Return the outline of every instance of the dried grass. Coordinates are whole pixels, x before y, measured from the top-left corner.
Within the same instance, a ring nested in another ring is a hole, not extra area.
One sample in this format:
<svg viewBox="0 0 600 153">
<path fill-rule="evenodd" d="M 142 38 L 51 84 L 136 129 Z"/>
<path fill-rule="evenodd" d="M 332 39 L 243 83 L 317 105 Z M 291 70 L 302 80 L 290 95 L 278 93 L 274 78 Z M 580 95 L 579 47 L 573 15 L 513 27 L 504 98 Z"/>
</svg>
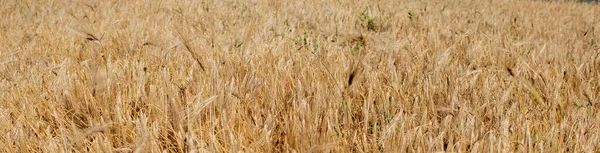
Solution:
<svg viewBox="0 0 600 153">
<path fill-rule="evenodd" d="M 600 77 L 600 10 L 598 5 L 584 3 L 505 0 L 481 1 L 416 1 L 394 0 L 370 1 L 285 1 L 265 0 L 243 1 L 177 1 L 173 0 L 87 1 L 24 1 L 8 0 L 0 8 L 0 151 L 5 152 L 338 152 L 600 152 L 600 117 L 599 113 Z"/>
</svg>

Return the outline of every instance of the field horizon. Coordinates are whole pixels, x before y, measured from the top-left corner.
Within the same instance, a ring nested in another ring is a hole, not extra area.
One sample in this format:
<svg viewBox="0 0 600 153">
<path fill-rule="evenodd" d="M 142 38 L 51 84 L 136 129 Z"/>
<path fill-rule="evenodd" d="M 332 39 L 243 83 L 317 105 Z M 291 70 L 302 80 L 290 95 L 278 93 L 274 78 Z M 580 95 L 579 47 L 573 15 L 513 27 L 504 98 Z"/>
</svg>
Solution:
<svg viewBox="0 0 600 153">
<path fill-rule="evenodd" d="M 588 3 L 509 0 L 410 1 L 406 0 L 348 1 L 278 1 L 272 0 L 226 1 L 206 0 L 198 1 L 164 0 L 97 1 L 71 0 L 26 1 L 7 0 L 0 7 L 0 137 L 0 151 L 5 152 L 600 152 L 600 76 L 600 5 Z"/>
</svg>

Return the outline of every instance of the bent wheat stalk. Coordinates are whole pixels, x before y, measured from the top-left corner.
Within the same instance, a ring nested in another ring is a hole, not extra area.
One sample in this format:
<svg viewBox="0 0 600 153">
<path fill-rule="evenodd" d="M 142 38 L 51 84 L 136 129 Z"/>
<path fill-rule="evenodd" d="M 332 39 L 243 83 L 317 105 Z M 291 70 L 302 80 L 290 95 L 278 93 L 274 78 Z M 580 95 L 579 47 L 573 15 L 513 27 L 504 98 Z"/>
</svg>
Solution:
<svg viewBox="0 0 600 153">
<path fill-rule="evenodd" d="M 190 45 L 190 40 L 185 37 L 184 37 L 180 31 L 178 31 L 178 35 L 186 49 L 189 52 L 200 67 L 203 70 L 201 71 L 205 71 L 205 69 L 201 61 L 200 62 L 200 57 L 193 49 Z"/>
<path fill-rule="evenodd" d="M 86 40 L 91 41 L 101 46 L 102 46 L 100 41 L 97 37 L 90 33 L 82 31 L 83 30 L 77 30 L 70 27 L 67 27 L 68 30 L 72 32 L 77 34 L 85 38 Z"/>
</svg>

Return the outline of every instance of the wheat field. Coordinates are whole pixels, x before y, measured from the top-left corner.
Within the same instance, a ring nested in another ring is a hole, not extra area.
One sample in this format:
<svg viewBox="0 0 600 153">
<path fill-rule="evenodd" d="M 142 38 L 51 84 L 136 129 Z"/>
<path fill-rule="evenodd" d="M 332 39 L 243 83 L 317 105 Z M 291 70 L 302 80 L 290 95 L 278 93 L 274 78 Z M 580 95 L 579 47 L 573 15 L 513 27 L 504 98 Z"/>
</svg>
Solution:
<svg viewBox="0 0 600 153">
<path fill-rule="evenodd" d="M 332 1 L 322 0 L 292 1 L 263 0 L 237 1 L 203 0 L 199 1 L 177 0 L 90 0 L 3 0 L 0 10 L 0 152 L 600 152 L 600 5 L 586 3 L 507 0 L 421 0 Z"/>
</svg>

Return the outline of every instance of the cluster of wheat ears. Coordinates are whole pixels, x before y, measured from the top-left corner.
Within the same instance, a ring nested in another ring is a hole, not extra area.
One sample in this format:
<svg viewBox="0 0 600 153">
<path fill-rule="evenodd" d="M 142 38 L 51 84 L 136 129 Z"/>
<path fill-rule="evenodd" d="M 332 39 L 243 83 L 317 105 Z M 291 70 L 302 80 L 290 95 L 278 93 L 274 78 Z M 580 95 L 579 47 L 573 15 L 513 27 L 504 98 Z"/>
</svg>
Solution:
<svg viewBox="0 0 600 153">
<path fill-rule="evenodd" d="M 375 0 L 327 0 L 286 1 L 270 0 L 239 1 L 235 0 L 90 0 L 5 0 L 0 7 L 0 152 L 337 152 L 600 152 L 600 5 L 586 3 L 509 0 Z"/>
</svg>

